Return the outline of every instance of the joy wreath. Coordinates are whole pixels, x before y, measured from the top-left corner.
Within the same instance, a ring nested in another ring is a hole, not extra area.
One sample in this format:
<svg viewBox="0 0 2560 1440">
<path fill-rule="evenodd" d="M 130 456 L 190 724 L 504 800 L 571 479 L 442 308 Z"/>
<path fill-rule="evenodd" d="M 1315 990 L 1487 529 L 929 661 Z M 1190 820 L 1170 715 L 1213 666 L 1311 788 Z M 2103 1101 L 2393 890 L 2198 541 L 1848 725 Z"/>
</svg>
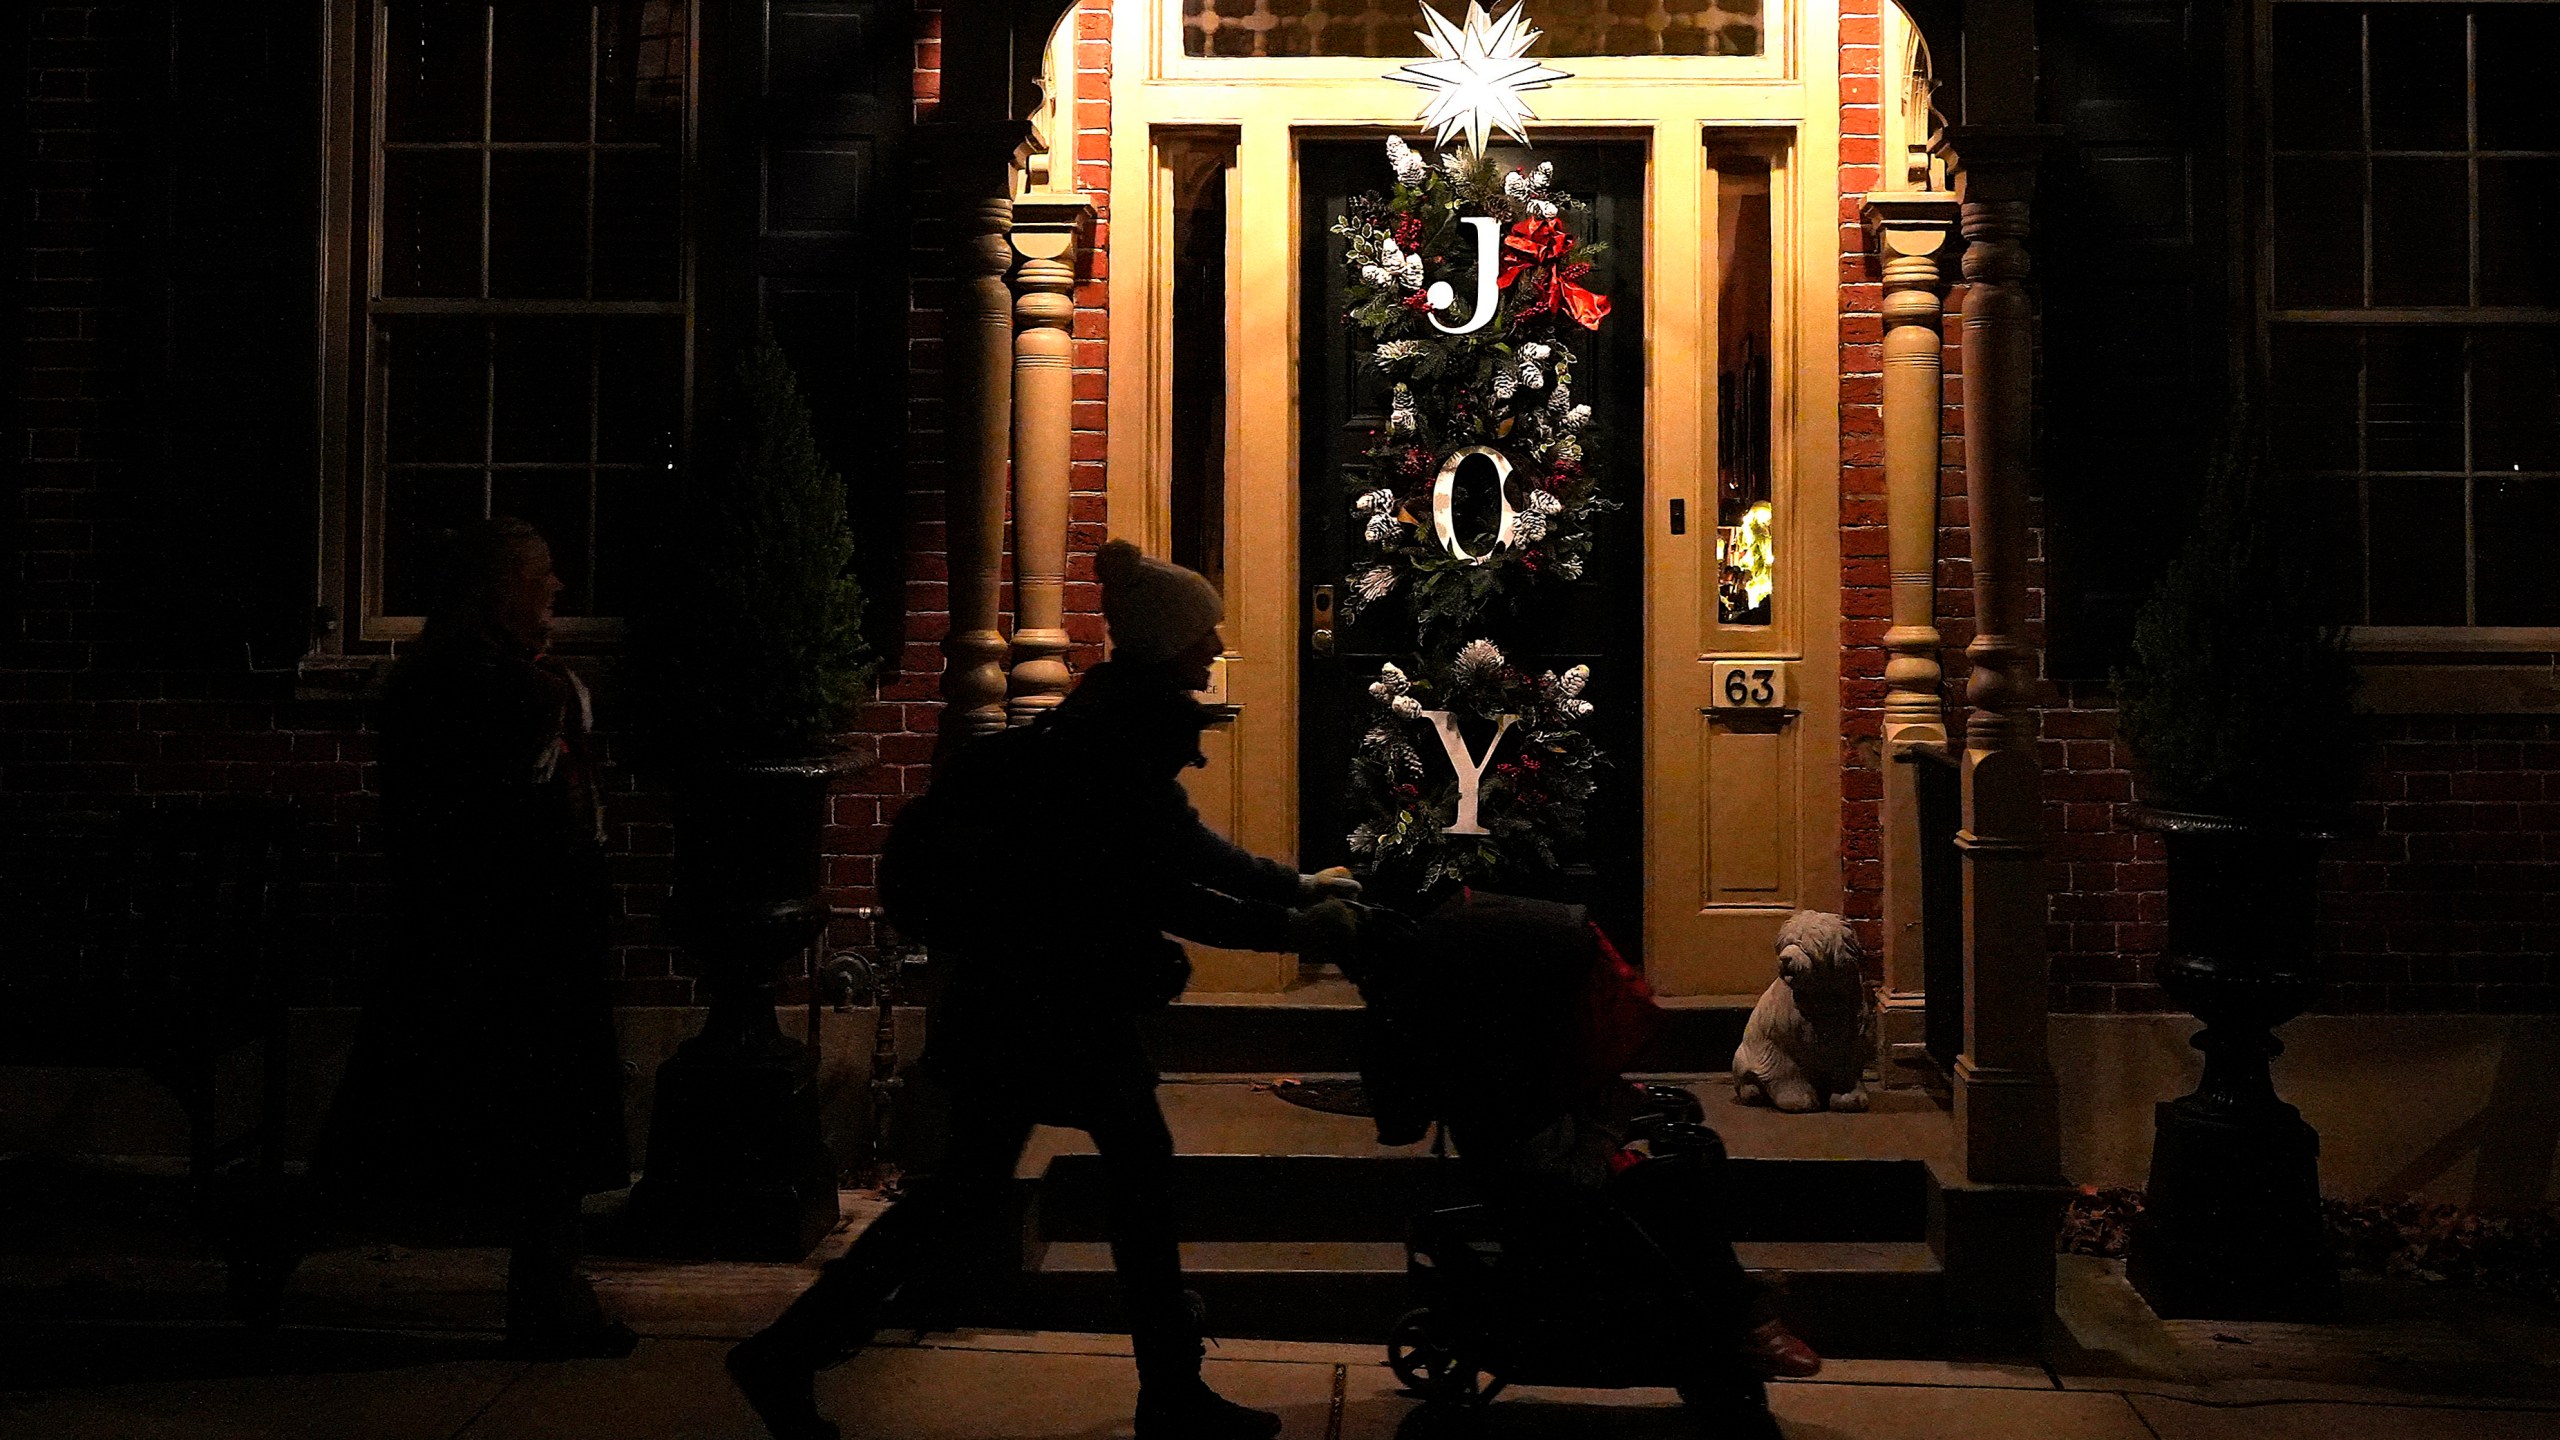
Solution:
<svg viewBox="0 0 2560 1440">
<path fill-rule="evenodd" d="M 1350 500 L 1369 557 L 1347 579 L 1344 620 L 1402 590 L 1421 645 L 1454 640 L 1497 600 L 1516 604 L 1542 579 L 1576 580 L 1590 557 L 1593 517 L 1616 504 L 1600 495 L 1585 445 L 1593 410 L 1572 397 L 1578 358 L 1567 336 L 1596 329 L 1609 312 L 1609 300 L 1582 285 L 1600 248 L 1577 238 L 1568 221 L 1584 207 L 1551 187 L 1552 164 L 1507 172 L 1483 156 L 1455 149 L 1431 165 L 1401 139 L 1386 144 L 1396 183 L 1387 193 L 1356 196 L 1334 230 L 1346 239 L 1349 301 L 1345 318 L 1390 386 L 1389 414 L 1364 451 L 1366 477 Z M 1492 452 L 1507 465 L 1500 529 L 1458 534 L 1445 497 L 1450 459 L 1466 451 Z M 1463 330 L 1442 317 L 1482 293 L 1486 253 L 1493 256 L 1490 312 Z"/>
<path fill-rule="evenodd" d="M 1375 711 L 1351 763 L 1349 846 L 1356 865 L 1424 890 L 1447 881 L 1487 883 L 1550 872 L 1577 857 L 1602 756 L 1577 723 L 1590 713 L 1587 667 L 1532 673 L 1485 637 L 1502 616 L 1518 614 L 1543 585 L 1580 579 L 1591 558 L 1595 517 L 1617 506 L 1601 493 L 1589 451 L 1593 407 L 1573 397 L 1579 360 L 1571 341 L 1605 321 L 1610 301 L 1584 284 L 1601 249 L 1575 233 L 1586 207 L 1554 187 L 1552 163 L 1508 171 L 1476 151 L 1448 150 L 1433 164 L 1399 138 L 1388 140 L 1391 189 L 1354 197 L 1334 231 L 1344 238 L 1349 296 L 1344 319 L 1389 387 L 1389 413 L 1366 447 L 1348 500 L 1362 548 L 1344 584 L 1343 622 L 1399 596 L 1414 633 L 1411 665 L 1387 665 L 1369 688 Z M 1467 468 L 1502 488 L 1493 525 L 1462 520 L 1452 498 Z"/>
</svg>

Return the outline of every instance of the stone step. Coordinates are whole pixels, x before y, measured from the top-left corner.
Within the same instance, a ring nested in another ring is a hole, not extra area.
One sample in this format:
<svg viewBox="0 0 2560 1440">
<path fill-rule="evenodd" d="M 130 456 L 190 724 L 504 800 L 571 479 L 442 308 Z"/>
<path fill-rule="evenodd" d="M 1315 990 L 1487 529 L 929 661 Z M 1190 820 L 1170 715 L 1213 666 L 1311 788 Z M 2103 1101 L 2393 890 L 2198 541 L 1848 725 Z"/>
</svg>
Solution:
<svg viewBox="0 0 2560 1440">
<path fill-rule="evenodd" d="M 1266 1243 L 1323 1242 L 1400 1244 L 1414 1215 L 1471 1200 L 1455 1159 L 1399 1153 L 1361 1155 L 1181 1154 L 1175 1160 L 1176 1207 L 1189 1241 Z M 1730 1234 L 1747 1242 L 1913 1243 L 1925 1238 L 1930 1181 L 1926 1164 L 1916 1159 L 1735 1158 L 1726 1162 L 1724 1196 Z M 1095 1241 L 1104 1238 L 1108 1197 L 1100 1158 L 1087 1152 L 1051 1157 L 1032 1192 L 1031 1233 L 1048 1241 Z"/>
<path fill-rule="evenodd" d="M 1360 1006 L 1347 984 L 1317 987 L 1321 1000 L 1292 999 L 1293 991 L 1276 997 L 1225 995 L 1191 996 L 1148 1019 L 1148 1039 L 1158 1067 L 1168 1072 L 1239 1074 L 1299 1074 L 1356 1070 Z M 1750 1010 L 1750 1001 L 1714 997 L 1664 1000 L 1665 1021 L 1655 1040 L 1626 1068 L 1637 1073 L 1708 1072 L 1728 1069 Z"/>
<path fill-rule="evenodd" d="M 1182 1245 L 1186 1284 L 1204 1296 L 1213 1333 L 1234 1337 L 1383 1343 L 1396 1318 L 1413 1305 L 1403 1244 L 1386 1242 L 1198 1241 Z M 1799 1333 L 1824 1354 L 1842 1356 L 1910 1356 L 1931 1354 L 1937 1344 L 1945 1276 L 1925 1242 L 1743 1242 L 1736 1248 L 1746 1267 L 1785 1286 L 1782 1308 Z M 1042 1329 L 1095 1328 L 1098 1317 L 1116 1317 L 1118 1302 L 1108 1246 L 1098 1241 L 1051 1241 L 1037 1248 L 996 1323 Z"/>
</svg>

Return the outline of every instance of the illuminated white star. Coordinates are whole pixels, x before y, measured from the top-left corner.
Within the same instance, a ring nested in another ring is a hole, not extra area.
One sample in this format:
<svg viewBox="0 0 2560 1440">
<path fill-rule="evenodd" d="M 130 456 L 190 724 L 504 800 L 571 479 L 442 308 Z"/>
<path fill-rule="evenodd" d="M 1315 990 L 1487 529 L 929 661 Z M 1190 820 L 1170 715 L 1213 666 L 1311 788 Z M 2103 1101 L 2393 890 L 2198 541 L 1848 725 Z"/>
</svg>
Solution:
<svg viewBox="0 0 2560 1440">
<path fill-rule="evenodd" d="M 1406 65 L 1386 77 L 1433 92 L 1418 118 L 1425 127 L 1437 127 L 1436 142 L 1446 147 L 1453 136 L 1463 134 L 1468 150 L 1480 155 L 1495 128 L 1526 144 L 1525 123 L 1535 118 L 1522 95 L 1571 76 L 1524 55 L 1528 47 L 1543 36 L 1525 17 L 1525 0 L 1519 0 L 1498 20 L 1489 18 L 1479 0 L 1470 0 L 1463 28 L 1425 4 L 1421 11 L 1428 30 L 1414 33 L 1435 58 Z"/>
</svg>

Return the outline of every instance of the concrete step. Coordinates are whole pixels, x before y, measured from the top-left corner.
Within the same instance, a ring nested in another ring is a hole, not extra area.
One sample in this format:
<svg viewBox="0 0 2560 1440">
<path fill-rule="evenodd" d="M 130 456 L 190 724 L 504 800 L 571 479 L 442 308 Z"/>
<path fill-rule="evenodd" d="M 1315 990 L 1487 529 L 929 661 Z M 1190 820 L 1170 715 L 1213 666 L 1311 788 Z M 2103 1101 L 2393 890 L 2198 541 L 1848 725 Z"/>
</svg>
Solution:
<svg viewBox="0 0 2560 1440">
<path fill-rule="evenodd" d="M 1273 996 L 1211 995 L 1188 997 L 1149 1019 L 1149 1044 L 1159 1068 L 1168 1072 L 1294 1074 L 1355 1071 L 1358 1061 L 1356 1036 L 1361 1012 L 1357 997 L 1347 984 L 1335 982 Z M 1750 1009 L 1750 1001 L 1727 998 L 1677 998 L 1664 1001 L 1665 1023 L 1651 1044 L 1627 1068 L 1634 1073 L 1723 1071 L 1729 1067 Z"/>
<path fill-rule="evenodd" d="M 1176 1205 L 1188 1240 L 1269 1244 L 1296 1242 L 1401 1243 L 1414 1216 L 1471 1199 L 1454 1159 L 1397 1153 L 1363 1155 L 1181 1154 L 1175 1160 Z M 1929 1179 L 1926 1164 L 1915 1159 L 1733 1158 L 1726 1163 L 1724 1200 L 1730 1232 L 1736 1239 L 1760 1242 L 1915 1243 L 1926 1236 Z M 1107 1197 L 1103 1166 L 1095 1154 L 1069 1153 L 1052 1157 L 1036 1186 L 1031 1222 L 1039 1239 L 1092 1242 L 1106 1235 Z"/>
<path fill-rule="evenodd" d="M 1384 1342 L 1395 1319 L 1414 1304 L 1400 1242 L 1208 1241 L 1183 1244 L 1186 1283 L 1204 1296 L 1213 1333 L 1244 1338 Z M 1937 1336 L 1945 1275 L 1927 1244 L 1915 1242 L 1835 1243 L 1745 1242 L 1736 1247 L 1746 1267 L 1785 1286 L 1784 1310 L 1801 1335 L 1827 1355 L 1902 1356 L 1928 1354 Z M 1051 1241 L 1032 1254 L 1017 1291 L 1003 1304 L 1002 1324 L 1047 1329 L 1090 1328 L 1099 1316 L 1117 1315 L 1117 1295 L 1108 1246 L 1098 1241 Z"/>
</svg>

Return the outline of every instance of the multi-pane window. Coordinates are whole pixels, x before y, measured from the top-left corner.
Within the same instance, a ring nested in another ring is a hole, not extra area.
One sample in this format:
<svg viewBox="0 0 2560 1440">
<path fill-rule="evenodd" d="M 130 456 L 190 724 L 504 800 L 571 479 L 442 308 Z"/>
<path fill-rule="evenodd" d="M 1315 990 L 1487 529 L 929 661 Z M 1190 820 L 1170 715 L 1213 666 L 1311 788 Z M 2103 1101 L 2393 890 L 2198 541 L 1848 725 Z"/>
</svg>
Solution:
<svg viewBox="0 0 2560 1440">
<path fill-rule="evenodd" d="M 2560 541 L 2560 93 L 2546 72 L 2560 45 L 2560 6 L 2529 3 L 2341 3 L 2337 0 L 2273 0 L 2269 7 L 2268 170 L 2262 303 L 2273 404 L 2272 435 L 2280 463 L 2315 478 L 2313 523 L 2327 534 L 2335 612 L 2343 622 L 2380 627 L 2534 627 L 2560 625 L 2560 570 L 2548 558 Z"/>
<path fill-rule="evenodd" d="M 688 281 L 683 204 L 691 142 L 691 18 L 686 0 L 383 0 L 375 5 L 367 172 L 371 222 L 365 322 L 366 618 L 398 624 L 430 604 L 439 535 L 484 514 L 509 514 L 534 522 L 552 543 L 566 617 L 614 616 L 630 597 L 636 530 L 677 465 L 687 394 Z"/>
</svg>

